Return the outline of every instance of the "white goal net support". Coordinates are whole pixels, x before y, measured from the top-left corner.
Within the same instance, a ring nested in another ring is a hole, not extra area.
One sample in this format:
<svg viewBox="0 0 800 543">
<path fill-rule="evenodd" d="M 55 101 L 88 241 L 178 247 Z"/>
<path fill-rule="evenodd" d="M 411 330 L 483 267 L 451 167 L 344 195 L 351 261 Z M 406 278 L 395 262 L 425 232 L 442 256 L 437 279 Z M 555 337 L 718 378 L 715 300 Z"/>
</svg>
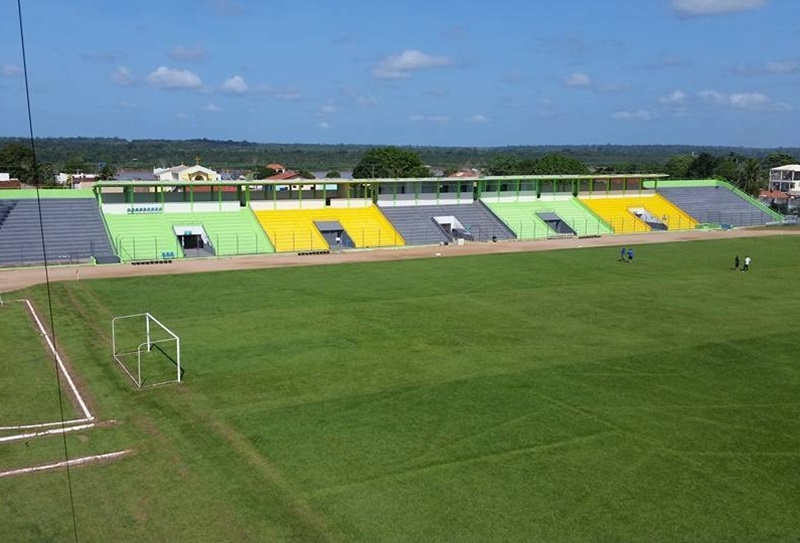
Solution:
<svg viewBox="0 0 800 543">
<path fill-rule="evenodd" d="M 139 388 L 149 387 L 182 381 L 180 337 L 149 313 L 120 316 L 112 318 L 112 343 L 113 357 Z"/>
</svg>

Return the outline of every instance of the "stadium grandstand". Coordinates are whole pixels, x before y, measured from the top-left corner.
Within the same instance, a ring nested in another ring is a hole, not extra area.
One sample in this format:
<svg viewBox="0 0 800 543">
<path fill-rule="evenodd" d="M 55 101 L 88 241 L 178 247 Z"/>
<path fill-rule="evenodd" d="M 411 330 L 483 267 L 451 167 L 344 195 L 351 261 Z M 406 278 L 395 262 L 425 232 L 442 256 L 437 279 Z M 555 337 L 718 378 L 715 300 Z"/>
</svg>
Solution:
<svg viewBox="0 0 800 543">
<path fill-rule="evenodd" d="M 98 182 L 91 190 L 42 190 L 42 220 L 45 227 L 45 254 L 38 228 L 39 217 L 34 190 L 8 190 L 0 192 L 0 266 L 39 265 L 47 258 L 50 262 L 134 262 L 283 253 L 301 253 L 419 245 L 597 236 L 705 228 L 725 228 L 779 223 L 784 217 L 722 180 L 670 180 L 659 174 L 644 175 L 524 176 L 453 178 L 299 180 L 300 185 L 277 179 L 245 181 L 221 180 L 126 180 Z"/>
</svg>

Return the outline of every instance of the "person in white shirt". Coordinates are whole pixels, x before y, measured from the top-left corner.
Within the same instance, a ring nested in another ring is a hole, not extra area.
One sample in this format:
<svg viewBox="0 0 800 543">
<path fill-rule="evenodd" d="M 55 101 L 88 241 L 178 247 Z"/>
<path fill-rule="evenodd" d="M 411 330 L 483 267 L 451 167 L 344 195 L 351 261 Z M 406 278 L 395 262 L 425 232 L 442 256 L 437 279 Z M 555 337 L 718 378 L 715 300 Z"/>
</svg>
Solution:
<svg viewBox="0 0 800 543">
<path fill-rule="evenodd" d="M 743 272 L 749 271 L 750 263 L 751 263 L 751 259 L 749 256 L 745 256 L 744 263 L 742 270 Z"/>
</svg>

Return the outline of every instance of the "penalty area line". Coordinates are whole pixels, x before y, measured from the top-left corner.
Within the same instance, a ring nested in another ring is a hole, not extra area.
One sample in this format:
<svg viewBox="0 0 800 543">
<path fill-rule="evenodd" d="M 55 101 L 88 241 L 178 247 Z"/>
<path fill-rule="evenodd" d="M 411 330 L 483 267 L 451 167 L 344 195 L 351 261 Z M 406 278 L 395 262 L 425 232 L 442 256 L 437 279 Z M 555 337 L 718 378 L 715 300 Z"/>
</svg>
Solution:
<svg viewBox="0 0 800 543">
<path fill-rule="evenodd" d="M 94 416 L 88 408 L 66 368 L 52 341 L 43 325 L 30 300 L 26 299 L 22 299 L 14 301 L 23 303 L 27 305 L 28 309 L 35 321 L 41 334 L 44 338 L 50 350 L 57 362 L 60 371 L 66 380 L 73 395 L 78 403 L 81 410 L 86 420 L 94 420 Z"/>
<path fill-rule="evenodd" d="M 74 424 L 80 424 L 89 422 L 94 419 L 83 418 L 81 419 L 76 419 L 60 422 L 61 421 L 36 424 L 9 426 L 0 427 L 0 431 L 21 430 L 44 428 L 58 426 L 66 426 Z"/>
<path fill-rule="evenodd" d="M 63 428 L 56 428 L 34 432 L 19 434 L 8 436 L 0 437 L 0 443 L 17 441 L 25 439 L 29 439 L 49 435 L 55 435 L 63 433 L 65 434 L 71 432 L 83 430 L 95 427 L 96 423 L 88 423 L 90 424 L 85 424 Z"/>
<path fill-rule="evenodd" d="M 91 456 L 83 457 L 55 463 L 16 469 L 0 472 L 0 478 L 7 477 L 57 469 L 69 466 L 79 466 L 99 462 L 117 459 L 134 451 L 131 449 Z"/>
</svg>

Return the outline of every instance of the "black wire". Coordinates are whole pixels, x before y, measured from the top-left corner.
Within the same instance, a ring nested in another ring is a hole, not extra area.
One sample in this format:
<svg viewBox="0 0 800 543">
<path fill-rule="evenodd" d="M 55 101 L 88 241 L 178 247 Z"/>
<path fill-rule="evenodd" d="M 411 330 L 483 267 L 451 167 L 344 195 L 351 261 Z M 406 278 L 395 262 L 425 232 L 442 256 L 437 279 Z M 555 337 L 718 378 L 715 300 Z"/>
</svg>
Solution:
<svg viewBox="0 0 800 543">
<path fill-rule="evenodd" d="M 44 263 L 45 279 L 50 321 L 50 334 L 54 350 L 57 351 L 54 316 L 51 292 L 42 209 L 41 203 L 38 164 L 36 158 L 35 141 L 33 127 L 30 96 L 22 13 L 21 0 L 17 0 L 18 14 L 23 66 L 31 152 L 32 152 L 32 169 L 33 181 L 35 186 Z M 61 421 L 62 437 L 73 528 L 74 541 L 79 542 L 76 517 L 68 449 L 61 382 L 57 358 L 54 353 L 53 362 L 55 372 Z"/>
</svg>

